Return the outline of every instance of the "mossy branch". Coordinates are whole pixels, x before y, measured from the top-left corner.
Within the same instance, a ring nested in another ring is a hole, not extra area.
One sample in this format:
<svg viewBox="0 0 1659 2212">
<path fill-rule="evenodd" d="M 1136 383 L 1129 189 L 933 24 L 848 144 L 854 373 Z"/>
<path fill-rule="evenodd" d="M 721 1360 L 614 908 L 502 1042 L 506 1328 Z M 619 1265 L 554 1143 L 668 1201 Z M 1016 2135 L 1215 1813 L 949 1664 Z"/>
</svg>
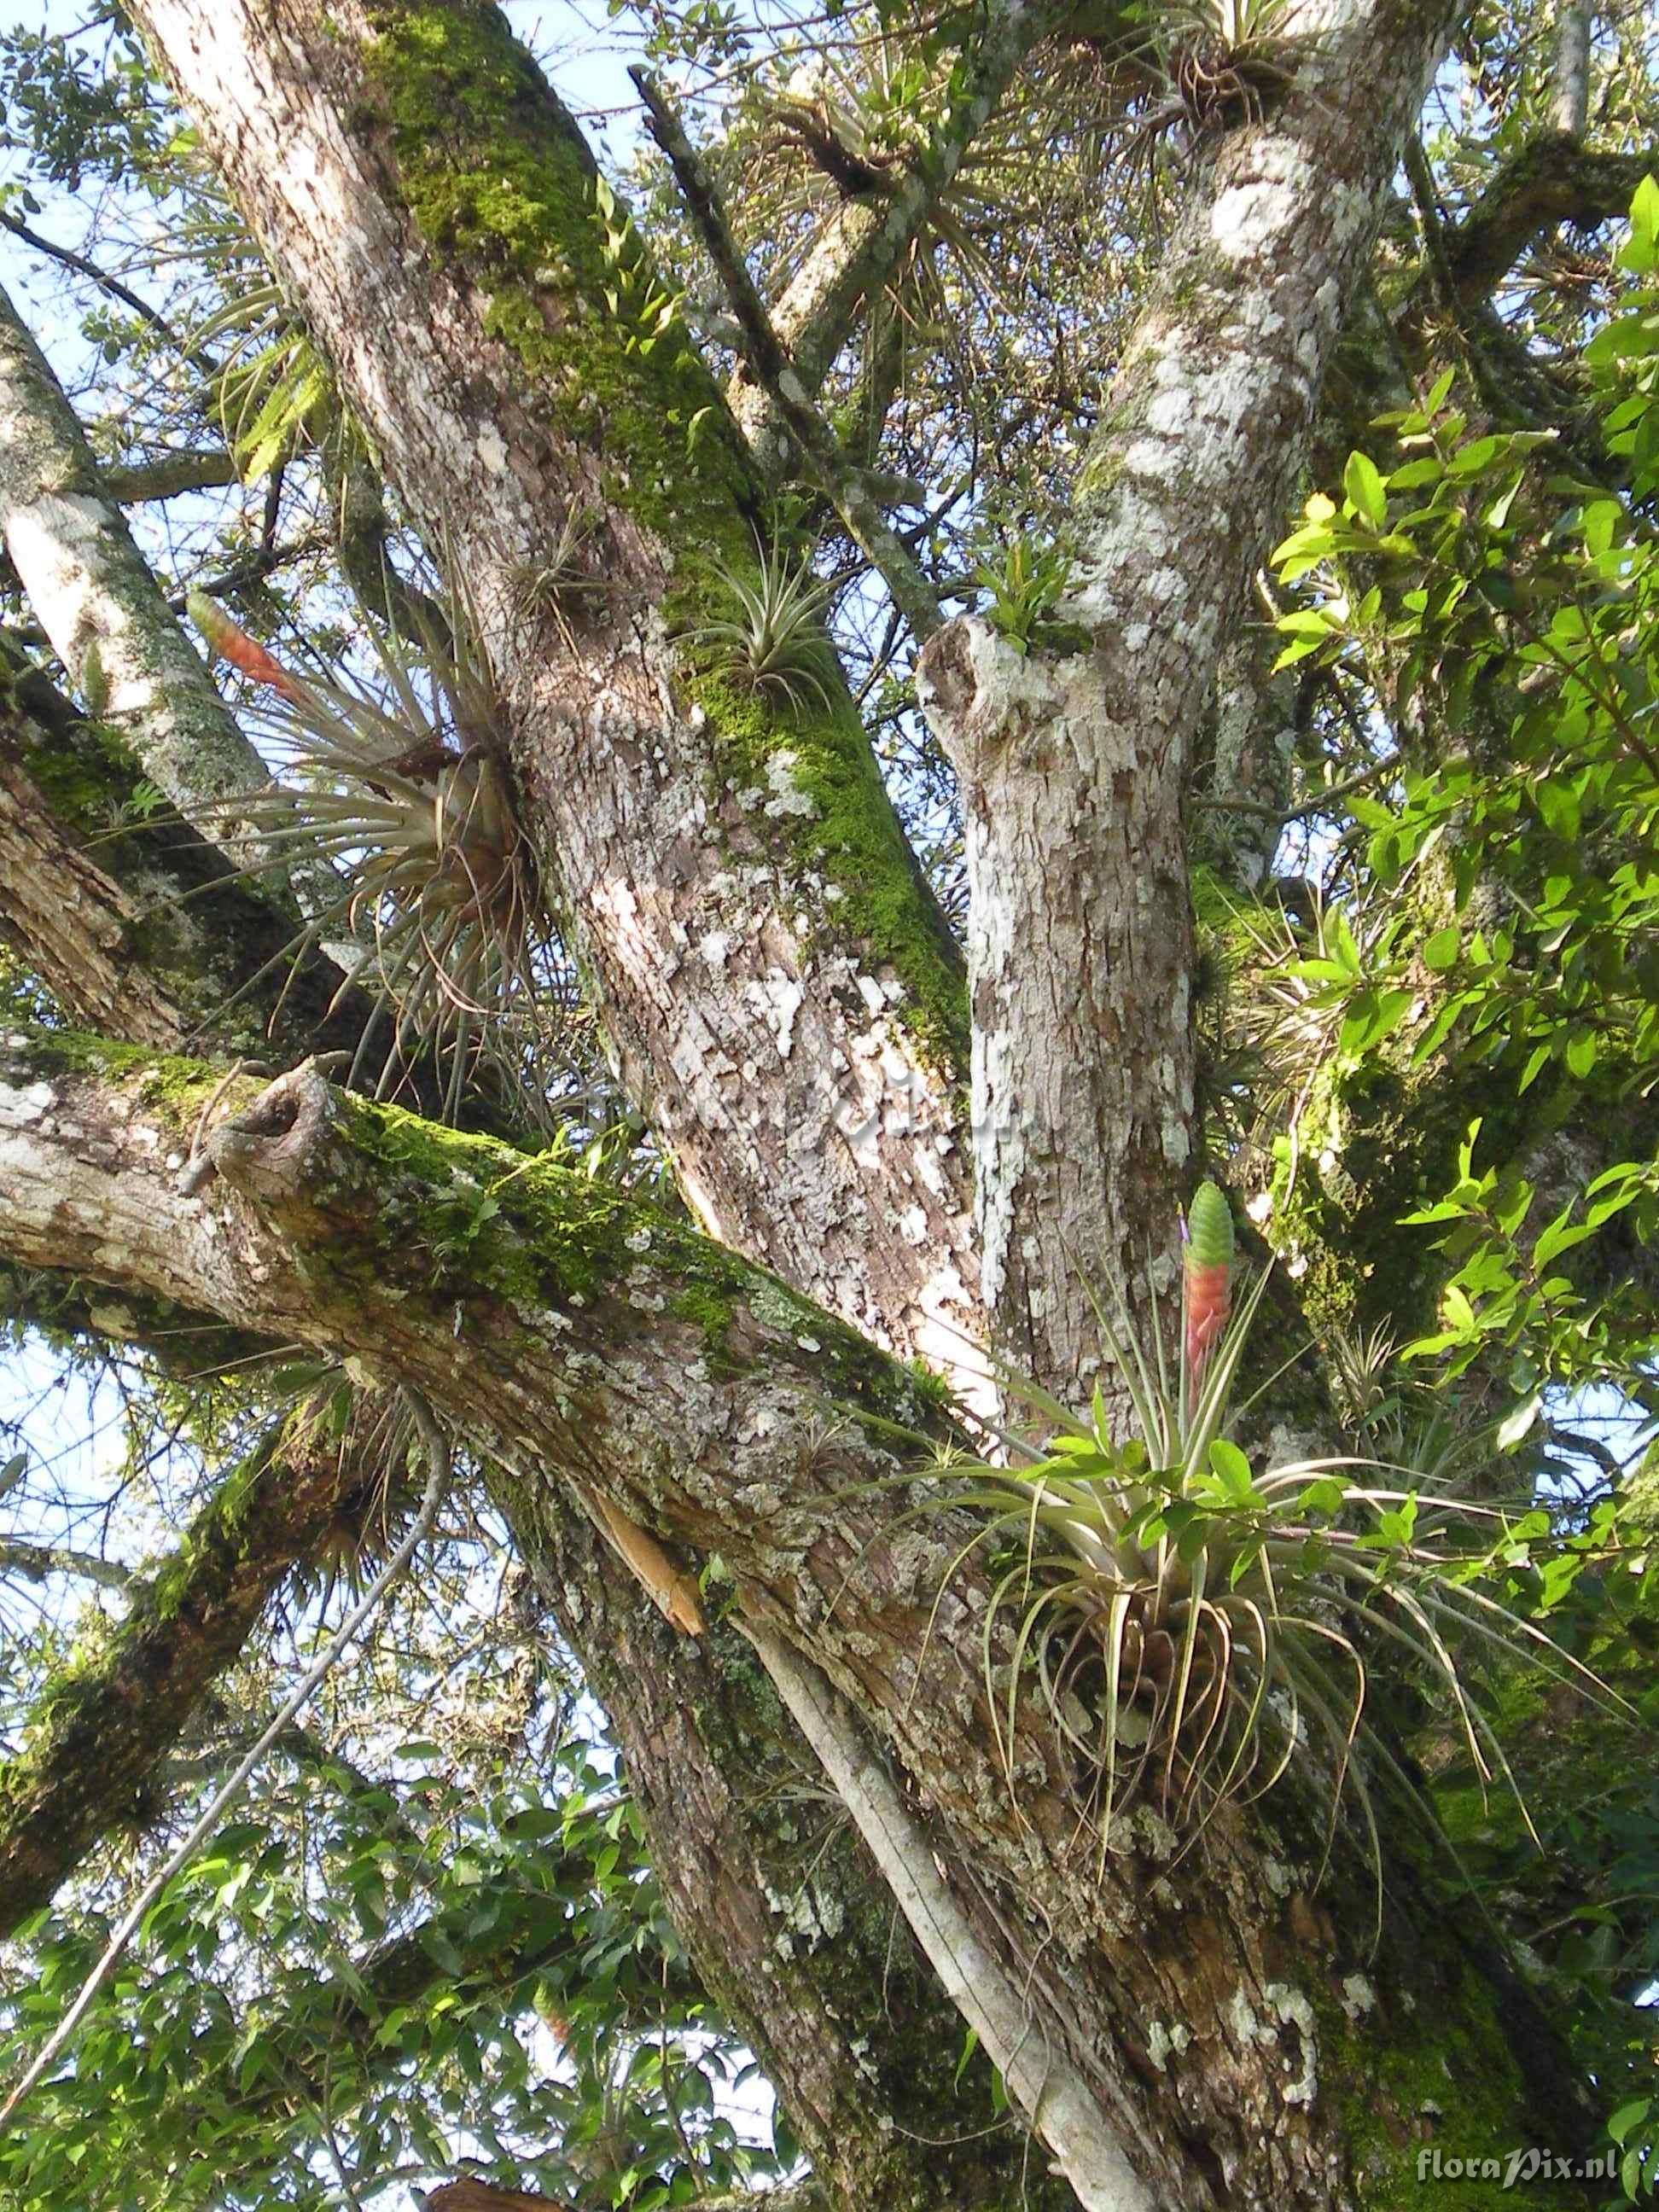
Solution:
<svg viewBox="0 0 1659 2212">
<path fill-rule="evenodd" d="M 235 1660 L 278 1586 L 327 1528 L 337 1504 L 362 1476 L 360 1468 L 315 1437 L 295 1437 L 279 1421 L 225 1477 L 167 1561 L 149 1577 L 128 1582 L 127 1614 L 113 1630 L 100 1627 L 40 1692 L 27 1747 L 0 1768 L 0 1936 L 9 1932 L 52 1895 L 102 1833 L 143 1814 L 156 1765 L 173 1745 L 209 1686 Z"/>
</svg>

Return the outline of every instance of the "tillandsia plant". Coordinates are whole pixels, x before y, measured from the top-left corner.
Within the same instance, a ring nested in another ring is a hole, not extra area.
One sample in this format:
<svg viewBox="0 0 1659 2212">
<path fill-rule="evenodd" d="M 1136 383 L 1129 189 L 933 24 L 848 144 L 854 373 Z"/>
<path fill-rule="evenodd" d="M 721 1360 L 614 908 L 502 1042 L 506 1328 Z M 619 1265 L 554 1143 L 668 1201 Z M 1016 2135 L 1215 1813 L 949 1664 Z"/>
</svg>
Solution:
<svg viewBox="0 0 1659 2212">
<path fill-rule="evenodd" d="M 731 610 L 694 629 L 690 642 L 708 654 L 728 679 L 771 704 L 799 714 L 815 701 L 827 711 L 833 702 L 828 684 L 828 651 L 823 629 L 830 588 L 803 563 L 794 563 L 775 544 L 760 544 L 758 582 L 752 582 L 724 564 L 716 564 L 714 575 Z"/>
<path fill-rule="evenodd" d="M 1307 45 L 1289 31 L 1290 0 L 1167 0 L 1151 12 L 1152 44 L 1194 137 L 1243 121 L 1260 120 L 1266 100 L 1291 80 Z"/>
<path fill-rule="evenodd" d="M 378 665 L 379 683 L 357 684 L 340 671 L 297 672 L 286 667 L 204 593 L 191 592 L 189 611 L 213 650 L 274 696 L 265 717 L 290 775 L 234 803 L 270 857 L 312 864 L 300 873 L 326 886 L 282 957 L 295 962 L 318 944 L 339 951 L 348 979 L 382 1002 L 385 1018 L 367 1026 L 349 1080 L 364 1080 L 380 1049 L 379 1095 L 391 1096 L 424 1050 L 444 1073 L 446 1112 L 452 1115 L 481 1051 L 513 1072 L 513 1031 L 535 1008 L 541 904 L 536 860 L 516 817 L 490 687 L 474 648 L 465 604 L 453 599 L 446 635 L 434 626 L 421 641 L 422 685 L 396 632 L 364 625 Z"/>
<path fill-rule="evenodd" d="M 586 555 L 598 531 L 598 518 L 592 511 L 573 505 L 565 514 L 556 534 L 539 557 L 518 564 L 512 575 L 514 600 L 520 614 L 527 617 L 544 617 L 553 620 L 568 651 L 577 649 L 572 623 L 582 611 L 585 600 L 605 590 L 605 579 L 591 571 Z"/>
<path fill-rule="evenodd" d="M 1513 1529 L 1500 1509 L 1451 1495 L 1413 1470 L 1361 1455 L 1273 1461 L 1259 1469 L 1226 1430 L 1237 1414 L 1240 1363 L 1268 1279 L 1267 1269 L 1236 1296 L 1233 1216 L 1220 1188 L 1202 1184 L 1188 1213 L 1174 1374 L 1155 1289 L 1143 1335 L 1120 1292 L 1116 1321 L 1100 1316 L 1128 1419 L 1117 1421 L 1098 1387 L 1087 1418 L 1075 1417 L 1044 1392 L 1005 1375 L 1004 1397 L 1034 1412 L 1048 1431 L 1041 1444 L 1005 1436 L 1000 1463 L 951 1452 L 938 1466 L 952 1482 L 919 1512 L 969 1505 L 981 1522 L 951 1569 L 977 1553 L 993 1567 L 983 1642 L 986 1686 L 1012 1790 L 1016 1711 L 1032 1680 L 1064 1746 L 1081 1762 L 1085 1808 L 1103 1864 L 1117 1816 L 1139 1799 L 1191 1841 L 1224 1802 L 1261 1796 L 1295 1767 L 1316 1780 L 1334 1834 L 1345 1791 L 1352 1794 L 1382 1895 L 1374 1784 L 1402 1793 L 1432 1826 L 1427 1803 L 1367 1717 L 1368 1667 L 1385 1655 L 1433 1681 L 1457 1723 L 1480 1785 L 1514 1780 L 1474 1680 L 1483 1662 L 1528 1657 L 1615 1705 L 1614 1695 L 1493 1591 Z"/>
</svg>

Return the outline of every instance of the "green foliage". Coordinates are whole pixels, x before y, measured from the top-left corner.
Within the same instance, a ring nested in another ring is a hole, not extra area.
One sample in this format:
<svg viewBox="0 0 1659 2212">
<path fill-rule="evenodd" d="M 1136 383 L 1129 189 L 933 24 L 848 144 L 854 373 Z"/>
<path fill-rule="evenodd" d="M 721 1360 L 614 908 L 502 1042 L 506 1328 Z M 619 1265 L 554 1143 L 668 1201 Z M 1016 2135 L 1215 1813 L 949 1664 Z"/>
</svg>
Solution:
<svg viewBox="0 0 1659 2212">
<path fill-rule="evenodd" d="M 814 706 L 831 712 L 831 662 L 824 631 L 830 588 L 775 544 L 758 546 L 758 579 L 755 583 L 722 562 L 714 568 L 718 593 L 713 615 L 690 634 L 690 641 L 727 682 L 772 706 L 799 714 Z"/>
<path fill-rule="evenodd" d="M 1312 661 L 1388 697 L 1432 698 L 1458 741 L 1432 759 L 1403 749 L 1387 779 L 1346 799 L 1379 905 L 1367 958 L 1340 975 L 1322 953 L 1285 969 L 1342 1007 L 1344 1047 L 1371 1054 L 1405 1024 L 1404 1066 L 1426 1071 L 1454 1056 L 1554 1121 L 1583 1093 L 1640 1115 L 1659 1069 L 1659 875 L 1651 854 L 1659 811 L 1659 757 L 1650 731 L 1659 690 L 1659 550 L 1642 514 L 1659 489 L 1659 337 L 1650 286 L 1656 187 L 1638 191 L 1621 265 L 1639 281 L 1585 351 L 1597 382 L 1604 444 L 1630 471 L 1623 497 L 1578 470 L 1553 430 L 1471 428 L 1446 371 L 1415 407 L 1381 419 L 1404 459 L 1387 471 L 1360 452 L 1348 460 L 1341 503 L 1319 494 L 1273 557 L 1300 602 L 1281 617 L 1281 667 Z M 1423 1340 L 1468 1364 L 1485 1335 L 1518 1348 L 1521 1387 L 1547 1373 L 1568 1379 L 1635 1364 L 1655 1339 L 1650 1310 L 1608 1297 L 1592 1310 L 1558 1261 L 1606 1231 L 1650 1238 L 1656 1217 L 1650 1164 L 1609 1164 L 1581 1197 L 1545 1213 L 1529 1177 L 1501 1158 L 1478 1163 L 1466 1146 L 1456 1186 L 1412 1215 L 1419 1224 L 1457 1223 L 1447 1246 L 1456 1264 L 1439 1331 Z"/>
<path fill-rule="evenodd" d="M 256 482 L 292 456 L 302 441 L 335 429 L 342 420 L 331 372 L 307 333 L 289 313 L 277 286 L 258 284 L 210 316 L 194 336 L 198 348 L 209 348 L 227 337 L 229 341 L 216 379 L 213 404 L 225 441 L 246 482 Z"/>
<path fill-rule="evenodd" d="M 1040 546 L 1023 533 L 981 557 L 975 580 L 992 596 L 987 618 L 1023 657 L 1036 645 L 1051 645 L 1065 632 L 1054 616 L 1070 584 L 1073 563 L 1068 551 L 1056 544 Z"/>
<path fill-rule="evenodd" d="M 766 2157 L 742 2151 L 713 2101 L 727 2067 L 641 1854 L 632 1807 L 579 1741 L 558 1749 L 537 1780 L 483 1748 L 470 1758 L 416 1736 L 391 1746 L 386 1781 L 304 1736 L 250 1817 L 228 1824 L 158 1900 L 142 1932 L 143 1978 L 121 1977 L 89 2017 L 71 2067 L 48 2085 L 0 2147 L 0 2194 L 16 2203 L 94 2202 L 176 2212 L 285 2202 L 319 2211 L 337 2203 L 341 2155 L 366 2195 L 394 2175 L 446 2175 L 464 2145 L 515 2185 L 592 2191 L 642 2212 L 768 2171 Z M 8 2075 L 71 1995 L 101 1935 L 100 1917 L 69 1902 L 23 1931 L 37 1972 L 5 2005 L 0 2063 Z"/>
<path fill-rule="evenodd" d="M 1351 1787 L 1381 1896 L 1387 1869 L 1373 1790 L 1380 1789 L 1436 1827 L 1426 1798 L 1367 1713 L 1370 1672 L 1386 1661 L 1416 1675 L 1449 1714 L 1482 1796 L 1494 1778 L 1516 1788 L 1496 1718 L 1478 1686 L 1490 1661 L 1528 1662 L 1623 1712 L 1620 1700 L 1504 1593 L 1504 1580 L 1519 1565 L 1543 1567 L 1548 1609 L 1571 1589 L 1590 1554 L 1571 1541 L 1553 1547 L 1547 1514 L 1514 1515 L 1449 1490 L 1437 1472 L 1356 1453 L 1268 1462 L 1259 1473 L 1229 1433 L 1245 1342 L 1268 1279 L 1260 1274 L 1212 1347 L 1194 1331 L 1190 1272 L 1180 1374 L 1171 1380 L 1155 1291 L 1142 1338 L 1122 1294 L 1103 1330 L 1131 1417 L 1127 1438 L 1098 1386 L 1085 1418 L 1012 1374 L 1002 1377 L 1005 1395 L 1050 1425 L 1042 1444 L 1010 1437 L 1006 1465 L 948 1452 L 937 1463 L 943 1506 L 975 1508 L 982 1524 L 956 1559 L 985 1554 L 992 1580 L 982 1632 L 986 1690 L 1017 1804 L 1016 1732 L 1021 1698 L 1032 1680 L 1062 1746 L 1096 1780 L 1092 1819 L 1103 1863 L 1117 1824 L 1138 1801 L 1152 1807 L 1187 1850 L 1219 1803 L 1262 1796 L 1288 1777 L 1324 1800 L 1332 1832 Z M 1221 1245 L 1225 1200 L 1212 1184 L 1194 1200 L 1194 1244 Z"/>
<path fill-rule="evenodd" d="M 1626 2101 L 1613 2112 L 1607 2123 L 1607 2132 L 1620 2153 L 1620 2179 L 1625 2199 L 1633 2203 L 1651 2198 L 1659 2188 L 1659 2097 L 1644 2097 Z"/>
</svg>

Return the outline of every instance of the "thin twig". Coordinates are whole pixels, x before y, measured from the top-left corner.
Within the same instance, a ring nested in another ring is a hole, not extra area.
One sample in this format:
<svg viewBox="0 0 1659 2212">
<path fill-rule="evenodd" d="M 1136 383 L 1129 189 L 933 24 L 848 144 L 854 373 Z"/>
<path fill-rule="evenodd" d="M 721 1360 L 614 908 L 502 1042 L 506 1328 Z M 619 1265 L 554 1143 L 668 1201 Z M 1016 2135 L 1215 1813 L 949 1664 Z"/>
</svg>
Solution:
<svg viewBox="0 0 1659 2212">
<path fill-rule="evenodd" d="M 714 262 L 738 330 L 747 365 L 793 437 L 818 484 L 849 533 L 871 561 L 918 638 L 926 640 L 942 626 L 937 593 L 919 564 L 883 514 L 878 500 L 811 402 L 749 272 L 726 220 L 716 186 L 652 72 L 638 64 L 629 70 L 647 106 L 653 136 L 672 167 L 684 202 Z"/>
<path fill-rule="evenodd" d="M 105 271 L 88 258 L 36 233 L 27 223 L 9 211 L 0 210 L 0 224 L 30 247 L 82 276 L 129 307 L 176 349 L 183 350 L 179 337 L 163 315 L 117 278 Z"/>
<path fill-rule="evenodd" d="M 410 1390 L 409 1404 L 428 1452 L 429 1477 L 416 1519 L 373 1584 L 167 1860 L 139 1893 L 58 2025 L 0 2108 L 0 2128 L 3 2128 L 64 2050 L 151 1906 L 212 1832 L 264 1754 L 310 1699 L 432 1528 L 451 1475 L 452 1456 L 448 1442 L 424 1399 Z"/>
</svg>

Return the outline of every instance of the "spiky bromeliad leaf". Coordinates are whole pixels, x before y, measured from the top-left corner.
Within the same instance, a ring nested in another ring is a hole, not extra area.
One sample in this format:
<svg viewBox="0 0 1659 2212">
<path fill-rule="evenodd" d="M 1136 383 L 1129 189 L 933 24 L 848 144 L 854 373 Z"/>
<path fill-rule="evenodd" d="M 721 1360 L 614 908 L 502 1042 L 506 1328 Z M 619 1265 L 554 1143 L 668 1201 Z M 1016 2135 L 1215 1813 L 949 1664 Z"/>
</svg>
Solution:
<svg viewBox="0 0 1659 2212">
<path fill-rule="evenodd" d="M 444 1109 L 452 1115 L 481 1053 L 514 1075 L 517 1033 L 533 1019 L 538 1000 L 537 963 L 544 945 L 538 867 L 515 812 L 490 684 L 475 649 L 464 604 L 453 601 L 448 635 L 423 636 L 416 665 L 394 632 L 364 625 L 377 665 L 376 678 L 362 684 L 337 671 L 291 671 L 201 593 L 191 594 L 189 611 L 212 648 L 275 698 L 263 716 L 286 768 L 263 792 L 234 802 L 270 857 L 307 863 L 306 878 L 329 884 L 282 957 L 295 962 L 318 944 L 341 951 L 349 984 L 368 990 L 382 1010 L 366 1030 L 350 1079 L 374 1073 L 372 1054 L 380 1053 L 378 1093 L 391 1096 L 425 1051 L 444 1072 Z"/>
<path fill-rule="evenodd" d="M 793 564 L 776 547 L 760 547 L 758 582 L 752 582 L 722 563 L 714 571 L 729 609 L 693 631 L 690 642 L 715 662 L 726 678 L 773 704 L 799 714 L 814 701 L 828 711 L 833 701 L 827 682 L 828 649 L 823 628 L 830 597 L 830 587 L 803 565 Z"/>
<path fill-rule="evenodd" d="M 1125 1285 L 1101 1323 L 1129 1415 L 1115 1420 L 1099 1388 L 1085 1417 L 1005 1371 L 1004 1400 L 1036 1413 L 1040 1442 L 1006 1433 L 996 1460 L 952 1449 L 933 1460 L 939 1489 L 906 1519 L 969 1508 L 978 1521 L 950 1572 L 977 1555 L 992 1574 L 982 1641 L 987 1695 L 1018 1806 L 1014 1729 L 1022 1698 L 1033 1685 L 1063 1747 L 1079 1765 L 1081 1809 L 1103 1864 L 1116 1818 L 1137 1798 L 1151 1799 L 1189 1847 L 1219 1804 L 1264 1794 L 1294 1769 L 1323 1794 L 1332 1837 L 1345 1797 L 1354 1806 L 1381 1899 L 1382 1868 L 1372 1791 L 1378 1784 L 1404 1798 L 1432 1829 L 1434 1814 L 1368 1716 L 1368 1669 L 1381 1656 L 1408 1666 L 1454 1716 L 1481 1790 L 1501 1778 L 1532 1826 L 1475 1680 L 1483 1662 L 1528 1659 L 1621 1711 L 1624 1703 L 1492 1589 L 1512 1532 L 1498 1507 L 1453 1495 L 1417 1469 L 1359 1455 L 1269 1462 L 1259 1470 L 1228 1434 L 1245 1343 L 1269 1278 L 1260 1273 L 1222 1325 L 1198 1373 L 1186 1364 L 1171 1390 L 1156 1289 L 1144 1339 L 1130 1319 Z M 1189 1249 L 1202 1267 L 1224 1267 L 1233 1243 L 1225 1195 L 1205 1185 L 1192 1205 Z"/>
<path fill-rule="evenodd" d="M 193 343 L 199 349 L 229 341 L 211 395 L 227 445 L 245 481 L 256 482 L 308 441 L 320 420 L 337 428 L 343 419 L 329 367 L 274 283 L 256 286 L 215 313 L 194 334 Z"/>
</svg>

